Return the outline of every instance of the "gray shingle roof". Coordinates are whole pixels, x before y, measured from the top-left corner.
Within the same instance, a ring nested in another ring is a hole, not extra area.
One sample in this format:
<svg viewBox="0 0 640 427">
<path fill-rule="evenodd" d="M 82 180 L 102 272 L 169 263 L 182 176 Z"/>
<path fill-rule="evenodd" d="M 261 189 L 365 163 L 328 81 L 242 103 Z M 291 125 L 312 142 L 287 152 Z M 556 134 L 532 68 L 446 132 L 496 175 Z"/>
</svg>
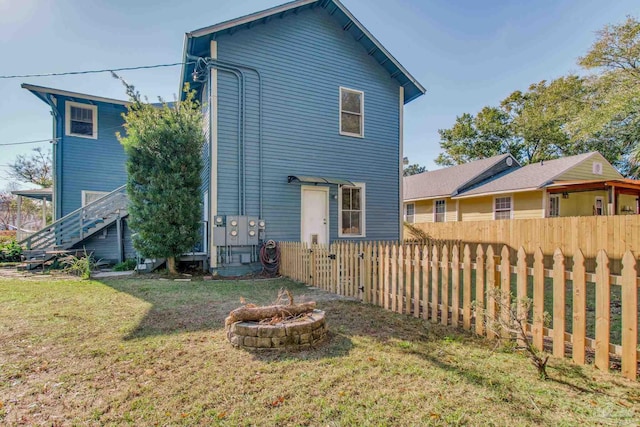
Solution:
<svg viewBox="0 0 640 427">
<path fill-rule="evenodd" d="M 481 194 L 514 191 L 532 188 L 540 188 L 547 184 L 559 175 L 574 167 L 585 160 L 597 153 L 595 152 L 588 153 L 531 164 L 514 170 L 509 173 L 499 176 L 463 192 L 458 196 L 462 197 Z"/>
<path fill-rule="evenodd" d="M 444 197 L 454 195 L 457 190 L 501 161 L 510 156 L 508 153 L 496 156 L 471 162 L 464 164 L 427 172 L 410 176 L 404 178 L 403 186 L 404 200 L 427 199 L 425 198 Z"/>
</svg>

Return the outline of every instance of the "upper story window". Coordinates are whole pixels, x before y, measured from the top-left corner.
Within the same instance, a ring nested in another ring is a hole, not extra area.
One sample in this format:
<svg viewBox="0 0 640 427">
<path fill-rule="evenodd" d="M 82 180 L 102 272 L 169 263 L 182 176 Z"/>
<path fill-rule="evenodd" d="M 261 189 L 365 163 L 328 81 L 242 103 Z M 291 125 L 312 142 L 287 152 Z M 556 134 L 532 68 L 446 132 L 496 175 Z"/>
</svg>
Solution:
<svg viewBox="0 0 640 427">
<path fill-rule="evenodd" d="M 434 222 L 445 222 L 446 214 L 446 200 L 435 200 L 434 203 Z"/>
<path fill-rule="evenodd" d="M 88 138 L 97 139 L 97 106 L 86 104 L 67 101 L 66 104 L 66 135 Z"/>
<path fill-rule="evenodd" d="M 340 188 L 339 207 L 339 237 L 365 237 L 365 183 L 357 183 L 353 186 L 343 186 Z"/>
<path fill-rule="evenodd" d="M 405 221 L 409 223 L 414 223 L 415 217 L 415 205 L 414 203 L 410 203 L 405 205 Z"/>
<path fill-rule="evenodd" d="M 496 197 L 494 200 L 494 219 L 498 220 L 499 219 L 511 219 L 512 205 L 512 198 L 509 196 L 505 197 Z"/>
<path fill-rule="evenodd" d="M 340 87 L 340 134 L 342 135 L 358 137 L 364 137 L 364 93 L 360 91 Z"/>
</svg>

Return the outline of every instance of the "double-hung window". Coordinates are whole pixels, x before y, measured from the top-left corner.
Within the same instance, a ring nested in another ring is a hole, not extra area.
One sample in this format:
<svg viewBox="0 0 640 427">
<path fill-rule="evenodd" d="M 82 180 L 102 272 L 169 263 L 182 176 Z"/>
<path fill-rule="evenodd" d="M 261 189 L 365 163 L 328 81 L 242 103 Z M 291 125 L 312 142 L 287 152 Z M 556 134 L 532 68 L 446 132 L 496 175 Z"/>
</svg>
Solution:
<svg viewBox="0 0 640 427">
<path fill-rule="evenodd" d="M 494 200 L 494 219 L 498 220 L 499 219 L 511 219 L 512 205 L 512 198 L 509 196 L 505 197 L 496 197 Z"/>
<path fill-rule="evenodd" d="M 445 222 L 446 216 L 446 200 L 435 200 L 434 203 L 434 222 Z"/>
<path fill-rule="evenodd" d="M 66 135 L 87 138 L 97 139 L 97 106 L 93 105 L 66 101 Z"/>
<path fill-rule="evenodd" d="M 415 213 L 415 204 L 413 203 L 407 203 L 405 207 L 405 221 L 409 223 L 414 223 Z"/>
<path fill-rule="evenodd" d="M 339 237 L 365 237 L 365 184 L 359 183 L 352 186 L 348 186 L 344 185 L 340 187 L 339 204 Z"/>
<path fill-rule="evenodd" d="M 355 90 L 340 87 L 340 135 L 359 137 L 364 137 L 364 92 Z"/>
</svg>

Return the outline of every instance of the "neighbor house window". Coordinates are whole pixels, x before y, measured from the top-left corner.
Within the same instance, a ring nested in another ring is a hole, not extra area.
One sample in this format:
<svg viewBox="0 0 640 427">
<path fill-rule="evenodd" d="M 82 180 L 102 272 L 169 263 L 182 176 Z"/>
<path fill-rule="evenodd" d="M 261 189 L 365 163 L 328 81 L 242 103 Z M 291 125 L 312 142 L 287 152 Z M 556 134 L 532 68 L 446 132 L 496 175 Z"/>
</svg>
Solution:
<svg viewBox="0 0 640 427">
<path fill-rule="evenodd" d="M 340 237 L 365 237 L 365 184 L 356 184 L 353 186 L 343 186 L 340 188 L 339 207 L 339 232 Z"/>
<path fill-rule="evenodd" d="M 445 222 L 446 214 L 446 201 L 444 200 L 437 200 L 435 201 L 434 202 L 434 222 Z"/>
<path fill-rule="evenodd" d="M 601 197 L 597 197 L 595 198 L 594 211 L 594 215 L 604 215 L 604 199 Z"/>
<path fill-rule="evenodd" d="M 82 194 L 82 206 L 84 206 L 97 200 L 108 194 L 109 194 L 109 192 L 99 191 L 95 191 L 83 190 L 81 194 Z"/>
<path fill-rule="evenodd" d="M 415 204 L 411 203 L 410 204 L 406 204 L 405 209 L 405 221 L 409 223 L 414 223 L 415 208 Z"/>
<path fill-rule="evenodd" d="M 360 91 L 340 87 L 340 134 L 349 136 L 364 137 L 364 93 Z"/>
<path fill-rule="evenodd" d="M 67 101 L 66 104 L 66 135 L 97 139 L 97 106 L 93 105 L 71 102 Z"/>
<path fill-rule="evenodd" d="M 560 215 L 560 196 L 558 195 L 552 195 L 550 196 L 549 197 L 549 217 L 559 217 Z"/>
<path fill-rule="evenodd" d="M 512 200 L 510 196 L 505 197 L 499 197 L 495 198 L 494 203 L 494 219 L 498 220 L 499 219 L 511 219 L 512 204 Z"/>
</svg>

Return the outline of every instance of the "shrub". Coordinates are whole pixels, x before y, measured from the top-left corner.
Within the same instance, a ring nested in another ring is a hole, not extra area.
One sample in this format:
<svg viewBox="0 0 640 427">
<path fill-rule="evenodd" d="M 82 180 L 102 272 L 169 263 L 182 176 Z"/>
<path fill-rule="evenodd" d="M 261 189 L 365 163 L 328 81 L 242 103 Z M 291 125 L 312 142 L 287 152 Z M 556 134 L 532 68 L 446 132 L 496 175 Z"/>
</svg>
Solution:
<svg viewBox="0 0 640 427">
<path fill-rule="evenodd" d="M 114 271 L 129 271 L 134 270 L 137 265 L 137 263 L 135 259 L 128 259 L 123 262 L 116 264 L 113 268 Z"/>
<path fill-rule="evenodd" d="M 21 261 L 23 251 L 21 246 L 14 240 L 10 240 L 6 242 L 0 242 L 0 262 L 16 262 Z"/>
<path fill-rule="evenodd" d="M 64 271 L 69 274 L 81 277 L 83 279 L 89 279 L 93 270 L 95 269 L 97 263 L 89 253 L 88 255 L 85 249 L 84 254 L 79 257 L 74 255 L 70 255 L 60 259 L 60 263 L 64 266 Z"/>
</svg>

